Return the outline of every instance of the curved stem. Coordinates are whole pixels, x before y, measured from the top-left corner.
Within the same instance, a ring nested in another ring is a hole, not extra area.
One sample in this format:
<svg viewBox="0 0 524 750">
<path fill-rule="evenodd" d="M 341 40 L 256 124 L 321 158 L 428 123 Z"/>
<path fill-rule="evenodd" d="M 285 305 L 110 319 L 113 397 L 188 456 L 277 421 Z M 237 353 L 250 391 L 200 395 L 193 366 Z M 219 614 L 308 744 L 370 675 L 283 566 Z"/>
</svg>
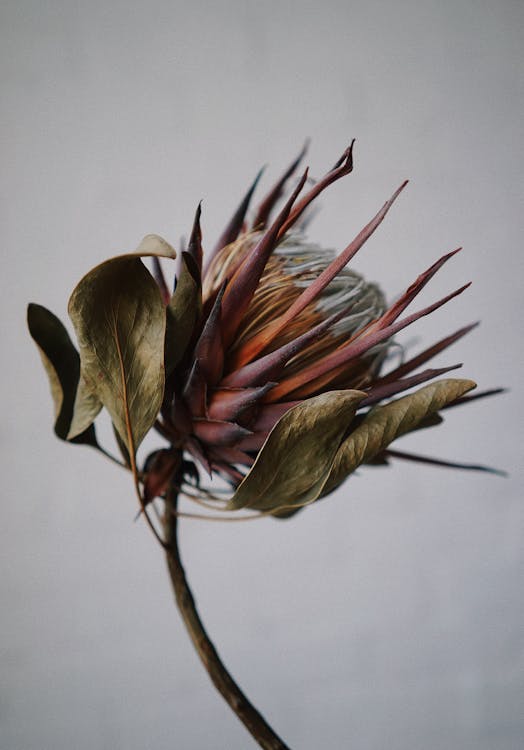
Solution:
<svg viewBox="0 0 524 750">
<path fill-rule="evenodd" d="M 180 556 L 177 537 L 177 502 L 178 498 L 176 488 L 171 488 L 166 497 L 165 521 L 166 550 L 167 562 L 176 600 L 187 630 L 199 656 L 214 685 L 259 745 L 266 750 L 289 750 L 288 746 L 280 739 L 244 694 L 225 667 L 207 633 L 197 611 L 195 602 L 187 580 Z"/>
</svg>

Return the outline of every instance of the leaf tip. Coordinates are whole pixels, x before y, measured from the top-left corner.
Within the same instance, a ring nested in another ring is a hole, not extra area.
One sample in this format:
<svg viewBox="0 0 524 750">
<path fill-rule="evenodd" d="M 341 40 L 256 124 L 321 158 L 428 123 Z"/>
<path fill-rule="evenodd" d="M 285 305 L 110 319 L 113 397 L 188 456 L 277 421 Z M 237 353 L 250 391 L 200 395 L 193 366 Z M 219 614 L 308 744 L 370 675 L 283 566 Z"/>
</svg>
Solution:
<svg viewBox="0 0 524 750">
<path fill-rule="evenodd" d="M 461 383 L 463 383 L 465 390 L 466 388 L 465 392 L 469 392 L 477 387 L 477 383 L 474 381 L 470 379 L 462 379 Z"/>
<path fill-rule="evenodd" d="M 177 254 L 174 248 L 164 239 L 158 235 L 154 234 L 147 234 L 141 241 L 136 251 L 137 255 L 147 255 L 158 256 L 175 259 Z"/>
<path fill-rule="evenodd" d="M 31 333 L 31 330 L 35 315 L 38 309 L 39 305 L 31 302 L 27 305 L 26 314 L 26 318 L 28 327 Z"/>
</svg>

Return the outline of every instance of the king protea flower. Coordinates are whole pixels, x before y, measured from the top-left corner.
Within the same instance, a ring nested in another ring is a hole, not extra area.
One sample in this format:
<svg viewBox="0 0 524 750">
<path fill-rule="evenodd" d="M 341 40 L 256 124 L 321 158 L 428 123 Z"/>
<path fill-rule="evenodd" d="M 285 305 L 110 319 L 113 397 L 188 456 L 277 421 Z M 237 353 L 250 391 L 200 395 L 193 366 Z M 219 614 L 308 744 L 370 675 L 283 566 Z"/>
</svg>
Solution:
<svg viewBox="0 0 524 750">
<path fill-rule="evenodd" d="M 227 509 L 249 508 L 282 516 L 331 492 L 361 464 L 386 463 L 392 457 L 407 458 L 408 454 L 390 449 L 392 441 L 410 431 L 439 423 L 441 409 L 475 398 L 465 395 L 476 385 L 468 379 L 435 379 L 454 367 L 422 369 L 429 360 L 469 332 L 474 325 L 467 325 L 408 359 L 391 365 L 394 335 L 464 292 L 468 283 L 420 310 L 405 312 L 436 272 L 459 250 L 446 253 L 419 276 L 393 304 L 388 305 L 380 289 L 347 266 L 383 220 L 407 183 L 403 183 L 355 238 L 338 254 L 306 241 L 303 217 L 316 197 L 330 185 L 352 171 L 352 144 L 322 180 L 308 183 L 307 169 L 277 212 L 275 208 L 304 154 L 299 156 L 247 220 L 249 206 L 258 177 L 204 263 L 199 206 L 187 248 L 183 253 L 173 293 L 168 287 L 159 258 L 174 258 L 175 252 L 164 240 L 150 234 L 135 253 L 114 258 L 92 269 L 75 288 L 68 306 L 80 347 L 79 356 L 60 321 L 42 306 L 29 306 L 29 329 L 40 349 L 51 384 L 56 414 L 55 431 L 60 438 L 98 446 L 93 423 L 102 406 L 109 412 L 127 465 L 132 469 L 143 506 L 164 492 L 174 481 L 192 497 L 217 499 L 200 481 L 203 474 L 224 479 L 232 490 L 224 502 Z M 151 455 L 140 472 L 136 464 L 136 449 L 152 427 L 168 442 Z M 153 256 L 154 276 L 149 273 L 139 256 Z"/>
</svg>

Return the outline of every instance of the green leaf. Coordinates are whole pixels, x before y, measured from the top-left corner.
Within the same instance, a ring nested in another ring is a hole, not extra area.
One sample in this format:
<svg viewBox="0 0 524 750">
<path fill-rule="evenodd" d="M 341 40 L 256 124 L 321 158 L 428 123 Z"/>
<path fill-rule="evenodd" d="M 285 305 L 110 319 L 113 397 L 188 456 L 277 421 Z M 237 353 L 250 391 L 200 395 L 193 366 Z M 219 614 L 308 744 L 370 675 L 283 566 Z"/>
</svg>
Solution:
<svg viewBox="0 0 524 750">
<path fill-rule="evenodd" d="M 436 422 L 431 418 L 442 408 L 477 386 L 473 381 L 460 379 L 445 379 L 422 387 L 414 393 L 371 410 L 362 421 L 343 442 L 338 451 L 329 476 L 322 493 L 322 497 L 328 494 L 338 487 L 360 464 L 371 461 L 383 451 L 395 439 L 422 426 L 428 426 Z"/>
<path fill-rule="evenodd" d="M 185 251 L 181 258 L 181 270 L 177 282 L 176 288 L 167 307 L 166 336 L 165 358 L 166 370 L 166 376 L 172 372 L 183 357 L 202 312 L 202 296 L 199 270 L 192 256 Z"/>
<path fill-rule="evenodd" d="M 66 440 L 70 430 L 80 375 L 80 357 L 63 324 L 52 312 L 40 305 L 32 303 L 28 306 L 27 315 L 28 327 L 31 335 L 38 347 L 43 364 L 49 379 L 54 406 L 55 421 L 54 428 L 55 433 L 61 440 Z M 94 426 L 90 424 L 78 431 L 73 443 L 88 444 L 98 448 Z"/>
<path fill-rule="evenodd" d="M 328 477 L 339 446 L 355 414 L 358 404 L 367 395 L 360 391 L 342 390 L 328 392 L 307 400 L 289 410 L 278 422 L 270 433 L 249 473 L 239 486 L 228 504 L 228 509 L 250 508 L 266 511 L 274 511 L 298 507 L 314 501 L 319 496 Z"/>
<path fill-rule="evenodd" d="M 140 443 L 155 421 L 162 400 L 164 385 L 164 362 L 165 309 L 156 282 L 137 255 L 125 255 L 107 261 L 94 268 L 81 280 L 73 292 L 69 304 L 69 312 L 75 328 L 80 346 L 81 374 L 85 392 L 95 395 L 106 408 L 132 459 Z"/>
</svg>

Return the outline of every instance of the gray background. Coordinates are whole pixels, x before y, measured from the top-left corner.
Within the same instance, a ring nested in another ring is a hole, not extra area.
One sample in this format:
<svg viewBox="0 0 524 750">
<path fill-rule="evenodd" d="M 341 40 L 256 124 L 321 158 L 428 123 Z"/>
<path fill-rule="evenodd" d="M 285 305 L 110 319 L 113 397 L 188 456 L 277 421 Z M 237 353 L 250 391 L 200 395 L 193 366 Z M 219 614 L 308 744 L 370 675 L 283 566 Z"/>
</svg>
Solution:
<svg viewBox="0 0 524 750">
<path fill-rule="evenodd" d="M 286 523 L 268 520 L 247 524 L 182 523 L 183 552 L 203 615 L 224 658 L 249 695 L 293 748 L 516 750 L 524 746 L 524 666 L 521 341 L 523 260 L 519 234 L 522 205 L 522 2 L 515 1 L 309 2 L 38 2 L 2 0 L 2 286 L 3 416 L 0 429 L 2 463 L 0 747 L 10 750 L 244 749 L 255 745 L 212 688 L 192 651 L 173 604 L 161 553 L 143 524 L 133 524 L 135 503 L 129 478 L 89 449 L 65 446 L 52 436 L 49 390 L 23 320 L 26 301 L 39 301 L 64 317 L 69 293 L 82 274 L 103 258 L 134 248 L 145 233 L 158 232 L 175 244 L 189 229 L 197 201 L 203 199 L 205 240 L 210 244 L 260 165 L 269 162 L 266 188 L 309 135 L 313 138 L 309 162 L 315 176 L 331 165 L 353 135 L 357 138 L 355 172 L 328 192 L 310 235 L 328 245 L 342 249 L 404 177 L 413 180 L 389 217 L 353 264 L 394 296 L 440 254 L 462 243 L 466 250 L 441 272 L 421 301 L 427 302 L 470 279 L 475 283 L 465 295 L 412 329 L 407 339 L 428 342 L 478 318 L 483 326 L 439 359 L 442 364 L 464 361 L 463 372 L 484 387 L 505 384 L 511 394 L 450 412 L 443 427 L 403 441 L 398 447 L 508 468 L 510 479 L 401 464 L 389 469 L 364 469 L 333 497 Z"/>
</svg>

